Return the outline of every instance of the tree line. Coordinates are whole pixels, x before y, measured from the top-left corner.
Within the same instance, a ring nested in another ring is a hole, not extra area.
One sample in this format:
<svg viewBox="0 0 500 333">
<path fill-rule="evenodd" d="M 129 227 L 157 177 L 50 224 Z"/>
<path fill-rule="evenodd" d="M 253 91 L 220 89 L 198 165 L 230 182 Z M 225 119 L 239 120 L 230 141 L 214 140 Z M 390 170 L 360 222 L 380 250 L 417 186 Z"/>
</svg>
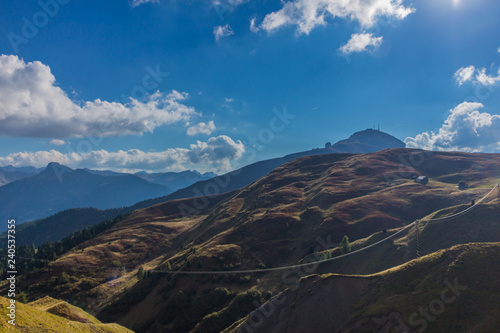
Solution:
<svg viewBox="0 0 500 333">
<path fill-rule="evenodd" d="M 26 244 L 16 247 L 16 269 L 19 274 L 26 274 L 32 271 L 46 266 L 49 262 L 53 261 L 70 250 L 88 240 L 93 238 L 109 229 L 117 223 L 123 220 L 127 216 L 121 215 L 118 217 L 90 226 L 78 231 L 74 232 L 65 238 L 59 241 L 46 243 L 40 246 L 36 249 L 34 244 Z M 7 263 L 7 249 L 0 249 L 0 275 L 2 279 L 6 279 L 8 270 Z"/>
</svg>

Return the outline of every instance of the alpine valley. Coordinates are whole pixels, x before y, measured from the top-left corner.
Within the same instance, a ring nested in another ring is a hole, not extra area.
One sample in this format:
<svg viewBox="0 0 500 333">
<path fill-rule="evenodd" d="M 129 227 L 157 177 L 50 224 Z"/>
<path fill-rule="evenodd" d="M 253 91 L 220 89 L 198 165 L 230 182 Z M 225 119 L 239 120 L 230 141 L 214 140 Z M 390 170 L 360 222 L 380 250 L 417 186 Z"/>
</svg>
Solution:
<svg viewBox="0 0 500 333">
<path fill-rule="evenodd" d="M 401 144 L 396 141 L 385 142 L 380 147 L 374 137 L 384 133 L 369 130 L 326 148 L 255 163 L 236 172 L 196 183 L 169 195 L 114 210 L 72 209 L 27 225 L 23 231 L 42 225 L 58 228 L 59 224 L 77 222 L 81 229 L 47 243 L 44 238 L 26 243 L 18 248 L 18 257 L 35 259 L 22 261 L 17 285 L 29 303 L 22 305 L 26 313 L 40 313 L 19 321 L 18 328 L 40 327 L 36 332 L 49 332 L 52 325 L 63 318 L 76 328 L 106 332 L 253 332 L 495 332 L 500 325 L 500 286 L 497 277 L 500 272 L 500 207 L 498 181 L 500 174 L 500 154 L 433 152 L 389 146 Z M 207 184 L 220 184 L 217 191 L 206 193 Z M 1 293 L 5 294 L 8 287 L 4 282 Z"/>
</svg>

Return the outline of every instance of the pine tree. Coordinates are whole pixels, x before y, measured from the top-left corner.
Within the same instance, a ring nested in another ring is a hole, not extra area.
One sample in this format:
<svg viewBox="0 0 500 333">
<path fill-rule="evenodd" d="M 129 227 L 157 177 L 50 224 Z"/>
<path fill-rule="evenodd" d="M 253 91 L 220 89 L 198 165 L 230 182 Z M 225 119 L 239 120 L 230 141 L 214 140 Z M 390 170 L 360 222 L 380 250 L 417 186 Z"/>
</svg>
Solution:
<svg viewBox="0 0 500 333">
<path fill-rule="evenodd" d="M 346 235 L 345 235 L 342 240 L 340 244 L 340 246 L 342 253 L 349 253 L 351 251 L 351 247 L 348 236 Z"/>
<path fill-rule="evenodd" d="M 142 266 L 138 269 L 137 278 L 140 280 L 144 278 L 145 276 L 144 268 Z"/>
<path fill-rule="evenodd" d="M 26 294 L 24 292 L 20 292 L 18 295 L 18 301 L 24 304 L 26 304 L 28 302 Z"/>
</svg>

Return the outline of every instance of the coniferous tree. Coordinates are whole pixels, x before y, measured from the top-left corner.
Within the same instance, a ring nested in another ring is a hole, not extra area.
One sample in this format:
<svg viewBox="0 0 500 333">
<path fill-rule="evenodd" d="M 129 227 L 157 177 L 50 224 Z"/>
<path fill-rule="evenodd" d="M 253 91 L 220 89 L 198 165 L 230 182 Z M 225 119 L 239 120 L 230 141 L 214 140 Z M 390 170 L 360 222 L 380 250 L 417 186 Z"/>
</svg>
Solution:
<svg viewBox="0 0 500 333">
<path fill-rule="evenodd" d="M 26 294 L 24 292 L 20 292 L 18 296 L 18 301 L 24 304 L 26 304 L 28 302 Z"/>
<path fill-rule="evenodd" d="M 138 269 L 137 278 L 140 280 L 144 278 L 145 276 L 144 268 L 142 266 Z"/>
<path fill-rule="evenodd" d="M 351 251 L 351 247 L 348 236 L 346 235 L 345 235 L 342 240 L 340 244 L 340 246 L 342 253 L 349 253 Z"/>
</svg>

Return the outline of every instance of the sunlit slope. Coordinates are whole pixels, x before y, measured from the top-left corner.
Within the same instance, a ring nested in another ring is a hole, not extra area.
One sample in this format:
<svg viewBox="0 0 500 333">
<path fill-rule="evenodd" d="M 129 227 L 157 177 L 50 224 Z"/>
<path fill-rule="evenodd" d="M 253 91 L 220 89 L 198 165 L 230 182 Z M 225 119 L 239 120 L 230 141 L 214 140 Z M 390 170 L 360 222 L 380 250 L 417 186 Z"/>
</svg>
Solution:
<svg viewBox="0 0 500 333">
<path fill-rule="evenodd" d="M 314 275 L 303 279 L 298 288 L 290 289 L 277 296 L 279 301 L 270 302 L 264 305 L 265 315 L 254 312 L 245 320 L 234 324 L 227 332 L 249 331 L 257 333 L 264 332 L 285 333 L 319 331 L 359 333 L 364 332 L 411 332 L 422 331 L 434 333 L 451 332 L 471 333 L 476 332 L 498 332 L 500 324 L 500 243 L 476 243 L 478 244 L 458 245 L 446 250 L 441 250 L 405 264 L 380 273 L 368 276 Z M 260 322 L 254 318 L 263 318 Z"/>
<path fill-rule="evenodd" d="M 7 323 L 7 318 L 9 299 L 0 296 L 0 313 L 3 320 L 0 321 L 0 332 L 28 332 L 32 333 L 57 332 L 65 333 L 69 332 L 82 333 L 126 333 L 131 331 L 117 324 L 103 324 L 95 318 L 82 310 L 62 301 L 49 298 L 43 299 L 37 302 L 26 304 L 16 302 L 16 325 L 15 327 Z"/>
<path fill-rule="evenodd" d="M 458 205 L 443 209 L 424 217 L 418 226 L 419 252 L 421 256 L 432 253 L 438 250 L 448 248 L 454 245 L 478 242 L 495 242 L 500 241 L 500 202 L 496 192 L 491 194 L 489 198 L 466 214 L 458 217 L 436 222 L 429 222 L 425 220 L 450 216 L 470 207 L 470 205 Z M 349 274 L 371 274 L 409 261 L 417 257 L 417 226 L 414 225 L 396 236 L 378 245 L 367 250 L 342 259 L 336 260 L 322 264 L 316 272 L 320 273 L 335 272 Z M 351 242 L 352 251 L 364 248 L 392 235 L 403 228 L 396 228 L 375 233 L 368 237 Z M 340 247 L 335 249 L 320 252 L 319 257 L 326 253 L 331 253 L 331 258 L 341 254 Z"/>
<path fill-rule="evenodd" d="M 406 149 L 393 149 L 376 153 L 359 155 L 337 154 L 302 157 L 286 164 L 241 190 L 219 196 L 166 202 L 135 212 L 102 234 L 78 246 L 62 256 L 47 268 L 29 275 L 19 285 L 31 300 L 49 294 L 57 298 L 71 297 L 74 303 L 91 311 L 107 322 L 117 322 L 140 332 L 155 332 L 163 329 L 169 332 L 183 332 L 191 330 L 208 315 L 219 312 L 224 319 L 215 330 L 221 330 L 252 310 L 254 300 L 264 301 L 269 293 L 274 294 L 287 288 L 279 274 L 213 275 L 209 274 L 192 276 L 152 273 L 141 279 L 137 279 L 138 269 L 200 271 L 267 268 L 296 264 L 316 252 L 339 252 L 333 248 L 348 234 L 354 249 L 382 238 L 413 221 L 446 208 L 452 210 L 438 213 L 446 214 L 468 207 L 472 200 L 478 200 L 496 184 L 500 171 L 500 156 L 492 154 L 430 153 Z M 413 228 L 406 233 L 368 252 L 370 256 L 322 265 L 317 272 L 337 272 L 345 274 L 370 274 L 415 258 Z M 437 226 L 421 226 L 421 250 L 423 254 L 464 242 L 495 241 L 495 224 L 477 215 L 480 225 L 465 222 L 477 227 L 472 234 L 458 223 L 452 237 L 446 238 L 447 231 Z M 426 175 L 431 179 L 428 185 L 416 184 L 411 177 L 415 175 Z M 228 288 L 215 304 L 209 300 L 212 294 L 222 292 L 216 288 Z M 467 181 L 469 188 L 461 191 L 457 186 L 459 181 Z M 494 208 L 486 208 L 485 217 L 498 215 Z M 186 207 L 191 208 L 192 215 L 182 215 Z M 471 214 L 483 214 L 483 208 L 479 207 Z M 475 238 L 461 237 L 477 233 Z"/>
</svg>

